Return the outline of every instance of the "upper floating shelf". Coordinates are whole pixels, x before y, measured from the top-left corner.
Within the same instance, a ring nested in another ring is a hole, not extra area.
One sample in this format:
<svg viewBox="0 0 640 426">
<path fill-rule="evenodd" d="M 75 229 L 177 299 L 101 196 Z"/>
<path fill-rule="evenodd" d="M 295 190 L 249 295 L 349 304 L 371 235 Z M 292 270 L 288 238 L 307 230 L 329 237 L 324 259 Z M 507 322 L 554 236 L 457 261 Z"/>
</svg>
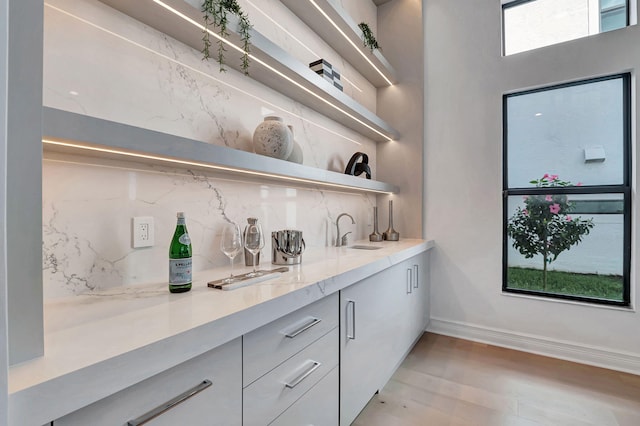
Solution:
<svg viewBox="0 0 640 426">
<path fill-rule="evenodd" d="M 260 181 L 285 182 L 298 186 L 326 187 L 353 192 L 390 193 L 399 193 L 399 188 L 394 185 L 335 172 L 315 168 L 230 148 L 218 146 L 190 139 L 52 108 L 43 107 L 43 138 L 44 148 L 49 151 L 59 151 L 100 157 L 125 159 L 147 163 L 165 163 L 176 167 L 214 170 L 218 172 L 255 178 Z"/>
<path fill-rule="evenodd" d="M 347 61 L 370 82 L 376 87 L 388 86 L 397 82 L 396 72 L 379 50 L 371 51 L 363 45 L 362 32 L 347 12 L 327 0 L 280 0 L 284 4 Z"/>
<path fill-rule="evenodd" d="M 380 118 L 326 81 L 300 62 L 258 32 L 251 29 L 251 58 L 250 77 L 336 121 L 374 141 L 381 142 L 398 139 L 399 133 Z M 198 50 L 202 50 L 202 12 L 182 0 L 99 0 L 104 3 Z M 229 41 L 237 46 L 242 46 L 237 32 L 238 22 L 234 15 L 229 15 Z M 240 54 L 234 51 L 234 47 L 229 47 L 225 58 L 229 67 L 240 70 Z"/>
</svg>

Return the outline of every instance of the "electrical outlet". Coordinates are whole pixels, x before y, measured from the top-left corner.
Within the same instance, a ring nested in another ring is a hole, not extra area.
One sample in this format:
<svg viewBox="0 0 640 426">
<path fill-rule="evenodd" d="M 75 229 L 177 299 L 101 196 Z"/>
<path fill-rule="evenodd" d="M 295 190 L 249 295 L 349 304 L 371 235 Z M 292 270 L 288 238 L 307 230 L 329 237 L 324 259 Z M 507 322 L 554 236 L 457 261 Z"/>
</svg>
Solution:
<svg viewBox="0 0 640 426">
<path fill-rule="evenodd" d="M 152 247 L 154 244 L 154 217 L 134 217 L 132 221 L 132 248 Z"/>
</svg>

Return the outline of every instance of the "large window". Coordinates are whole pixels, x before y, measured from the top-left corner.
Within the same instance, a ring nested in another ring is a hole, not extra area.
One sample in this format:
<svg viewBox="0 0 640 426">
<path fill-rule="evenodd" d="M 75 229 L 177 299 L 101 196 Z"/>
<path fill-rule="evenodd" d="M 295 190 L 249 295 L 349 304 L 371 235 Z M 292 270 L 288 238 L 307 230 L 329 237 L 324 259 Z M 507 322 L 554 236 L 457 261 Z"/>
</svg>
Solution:
<svg viewBox="0 0 640 426">
<path fill-rule="evenodd" d="M 630 76 L 625 74 L 511 94 L 504 96 L 504 236 L 503 291 L 626 306 L 630 303 L 629 281 L 631 232 L 630 205 Z"/>
<path fill-rule="evenodd" d="M 628 0 L 512 0 L 503 3 L 504 54 L 508 55 L 558 43 L 624 27 L 628 25 Z"/>
</svg>

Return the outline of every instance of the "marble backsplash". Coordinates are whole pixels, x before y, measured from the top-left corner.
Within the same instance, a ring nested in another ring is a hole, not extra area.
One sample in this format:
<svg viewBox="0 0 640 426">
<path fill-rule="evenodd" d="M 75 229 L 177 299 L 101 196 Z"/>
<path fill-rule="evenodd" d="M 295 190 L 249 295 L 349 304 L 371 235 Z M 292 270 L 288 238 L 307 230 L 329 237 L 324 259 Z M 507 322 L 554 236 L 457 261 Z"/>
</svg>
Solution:
<svg viewBox="0 0 640 426">
<path fill-rule="evenodd" d="M 257 217 L 267 232 L 287 228 L 302 230 L 308 246 L 325 246 L 333 243 L 337 215 L 346 211 L 354 216 L 357 225 L 342 224 L 345 231 L 353 231 L 353 238 L 365 238 L 372 230 L 372 208 L 376 202 L 375 195 L 343 193 L 310 188 L 295 188 L 242 179 L 235 180 L 208 172 L 48 153 L 43 164 L 43 263 L 45 300 L 113 287 L 166 281 L 168 272 L 167 255 L 177 211 L 185 211 L 193 244 L 195 273 L 209 268 L 228 265 L 228 260 L 219 250 L 220 231 L 224 222 L 246 223 L 246 217 Z M 357 151 L 367 152 L 375 177 L 376 149 L 375 143 L 233 70 L 220 74 L 216 63 L 201 61 L 200 53 L 93 0 L 46 0 L 45 12 L 44 105 L 247 151 L 252 151 L 251 135 L 264 115 L 280 115 L 295 128 L 296 141 L 302 146 L 305 165 L 342 172 L 351 155 Z M 131 219 L 135 216 L 154 216 L 156 246 L 142 249 L 131 249 Z M 270 261 L 270 243 L 263 249 L 263 260 Z M 294 45 L 291 41 L 278 40 L 278 44 Z M 287 28 L 302 28 L 298 21 Z M 286 32 L 272 37 L 288 38 Z M 313 34 L 304 34 L 307 39 L 314 40 Z"/>
<path fill-rule="evenodd" d="M 236 222 L 244 226 L 247 217 L 257 217 L 268 235 L 272 231 L 282 229 L 302 230 L 307 246 L 320 247 L 333 244 L 335 237 L 335 220 L 340 213 L 347 212 L 355 216 L 356 226 L 346 219 L 341 223 L 342 233 L 351 231 L 362 239 L 371 232 L 372 208 L 375 204 L 375 195 L 341 193 L 315 189 L 298 189 L 257 182 L 246 182 L 188 170 L 53 154 L 48 154 L 44 162 L 43 201 L 43 258 L 45 297 L 49 299 L 117 286 L 166 281 L 168 274 L 168 248 L 176 223 L 176 211 L 184 211 L 194 251 L 194 272 L 229 265 L 229 261 L 219 249 L 221 229 L 226 222 Z M 135 216 L 153 216 L 155 223 L 155 247 L 133 249 L 131 242 L 131 219 Z M 271 258 L 270 238 L 262 252 L 262 259 L 268 266 Z M 241 256 L 236 259 L 236 265 L 244 264 Z"/>
</svg>

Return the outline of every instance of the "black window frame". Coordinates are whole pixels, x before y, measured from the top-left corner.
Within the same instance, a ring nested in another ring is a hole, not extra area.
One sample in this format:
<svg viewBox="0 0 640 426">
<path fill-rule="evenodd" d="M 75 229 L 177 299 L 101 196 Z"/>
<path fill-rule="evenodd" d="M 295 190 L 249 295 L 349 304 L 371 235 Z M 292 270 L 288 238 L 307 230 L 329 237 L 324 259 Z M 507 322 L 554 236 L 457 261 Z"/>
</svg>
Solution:
<svg viewBox="0 0 640 426">
<path fill-rule="evenodd" d="M 624 8 L 626 12 L 625 27 L 630 25 L 630 0 L 625 0 L 624 5 L 612 6 L 608 8 L 604 9 L 600 6 L 599 15 L 600 13 L 600 32 L 602 32 L 602 18 L 603 14 L 615 11 Z"/>
<path fill-rule="evenodd" d="M 631 175 L 632 171 L 631 144 L 631 115 L 632 111 L 631 98 L 631 73 L 620 73 L 602 77 L 584 79 L 567 83 L 551 85 L 540 88 L 512 93 L 503 94 L 503 263 L 502 291 L 506 293 L 522 294 L 555 299 L 561 299 L 605 305 L 611 305 L 625 307 L 631 307 L 630 281 L 632 228 L 631 223 Z M 623 296 L 622 301 L 528 290 L 508 288 L 508 257 L 509 239 L 507 235 L 508 213 L 508 196 L 518 196 L 548 194 L 623 194 L 623 246 Z M 619 185 L 593 185 L 562 187 L 550 187 L 508 188 L 508 126 L 507 103 L 508 99 L 517 96 L 615 79 L 623 79 L 623 183 Z"/>
</svg>

